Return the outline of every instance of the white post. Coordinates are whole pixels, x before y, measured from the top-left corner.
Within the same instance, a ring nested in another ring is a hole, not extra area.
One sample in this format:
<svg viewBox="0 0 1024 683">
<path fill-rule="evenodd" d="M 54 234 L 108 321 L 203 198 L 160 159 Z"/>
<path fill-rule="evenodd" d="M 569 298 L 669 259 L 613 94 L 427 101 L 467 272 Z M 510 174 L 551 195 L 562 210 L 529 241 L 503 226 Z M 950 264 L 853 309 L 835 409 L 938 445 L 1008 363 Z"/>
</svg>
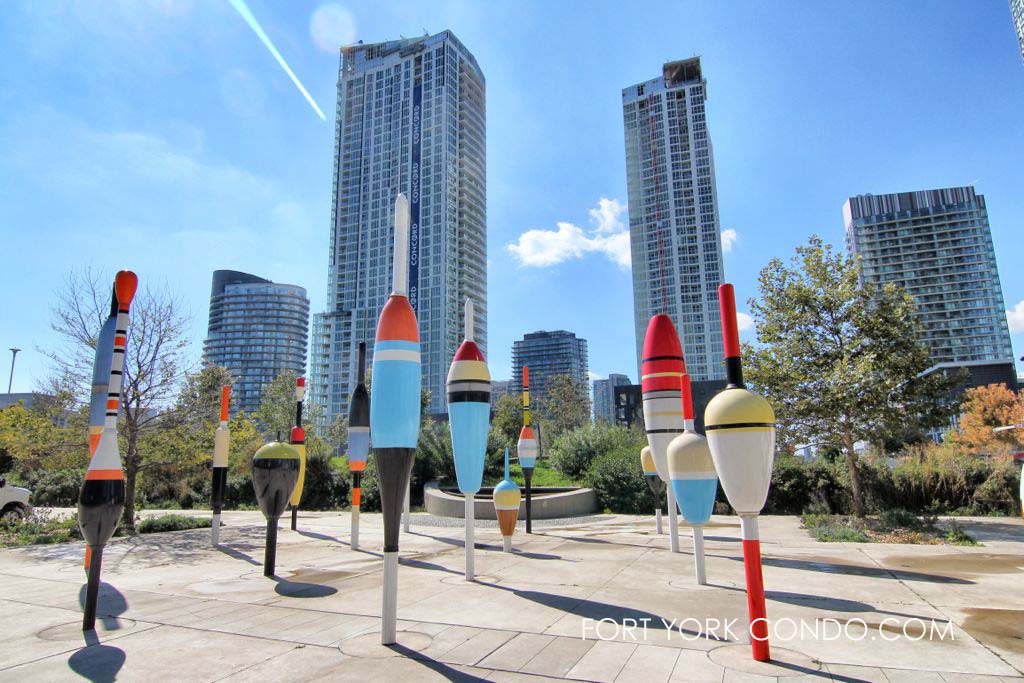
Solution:
<svg viewBox="0 0 1024 683">
<path fill-rule="evenodd" d="M 703 530 L 701 526 L 693 526 L 694 555 L 696 579 L 698 585 L 706 585 L 707 582 L 706 575 Z"/>
<path fill-rule="evenodd" d="M 667 503 L 669 519 L 670 541 L 670 547 L 672 553 L 680 553 L 678 535 L 678 517 L 676 507 L 676 503 L 673 490 L 670 483 L 667 487 Z"/>
<path fill-rule="evenodd" d="M 408 265 L 410 216 L 409 209 L 409 203 L 404 193 L 400 193 L 396 199 L 395 208 L 393 274 L 393 286 L 392 293 L 401 296 L 408 296 Z"/>
<path fill-rule="evenodd" d="M 474 494 L 465 494 L 465 581 L 473 581 L 475 577 L 474 555 L 475 549 L 474 531 L 475 513 L 475 507 Z"/>
<path fill-rule="evenodd" d="M 381 642 L 384 646 L 396 643 L 397 599 L 397 584 L 398 552 L 384 552 L 383 581 L 383 602 L 382 611 Z"/>
<path fill-rule="evenodd" d="M 212 545 L 215 547 L 219 545 L 220 517 L 220 513 L 213 514 L 212 525 Z"/>
<path fill-rule="evenodd" d="M 656 510 L 656 533 L 659 535 L 663 534 L 662 515 L 662 511 L 659 506 Z"/>
<path fill-rule="evenodd" d="M 411 487 L 411 476 L 409 483 L 408 481 L 405 497 L 403 518 L 404 530 L 407 534 L 410 530 L 410 509 Z"/>
<path fill-rule="evenodd" d="M 359 550 L 359 516 L 360 508 L 353 506 L 351 510 L 351 544 L 350 546 L 352 550 Z"/>
<path fill-rule="evenodd" d="M 503 536 L 503 551 L 511 553 L 512 551 L 512 536 Z"/>
</svg>

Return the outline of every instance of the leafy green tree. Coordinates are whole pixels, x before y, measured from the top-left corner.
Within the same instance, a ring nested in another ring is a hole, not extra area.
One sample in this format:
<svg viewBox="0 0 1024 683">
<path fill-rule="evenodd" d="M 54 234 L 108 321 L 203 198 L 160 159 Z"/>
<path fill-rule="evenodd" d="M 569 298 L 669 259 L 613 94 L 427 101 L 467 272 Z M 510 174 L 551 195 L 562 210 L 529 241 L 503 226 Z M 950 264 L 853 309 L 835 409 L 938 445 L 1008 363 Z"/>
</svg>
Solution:
<svg viewBox="0 0 1024 683">
<path fill-rule="evenodd" d="M 586 386 L 577 383 L 570 374 L 559 374 L 550 378 L 545 387 L 545 394 L 537 412 L 541 418 L 544 436 L 551 439 L 567 431 L 589 424 L 591 411 L 589 395 Z"/>
<path fill-rule="evenodd" d="M 495 405 L 491 422 L 491 429 L 495 431 L 509 444 L 516 444 L 523 423 L 522 404 L 521 395 L 509 393 L 500 397 Z"/>
<path fill-rule="evenodd" d="M 807 245 L 800 246 L 788 266 L 776 257 L 761 271 L 759 280 L 760 298 L 749 302 L 755 321 L 759 345 L 744 347 L 748 378 L 775 407 L 781 445 L 810 444 L 841 447 L 846 454 L 855 514 L 863 516 L 865 509 L 855 443 L 862 440 L 879 444 L 894 426 L 914 421 L 922 429 L 943 424 L 954 410 L 947 398 L 955 380 L 937 373 L 923 379 L 918 375 L 931 365 L 927 348 L 919 342 L 920 326 L 914 315 L 914 302 L 905 290 L 891 283 L 880 286 L 860 281 L 859 264 L 812 235 Z"/>
</svg>

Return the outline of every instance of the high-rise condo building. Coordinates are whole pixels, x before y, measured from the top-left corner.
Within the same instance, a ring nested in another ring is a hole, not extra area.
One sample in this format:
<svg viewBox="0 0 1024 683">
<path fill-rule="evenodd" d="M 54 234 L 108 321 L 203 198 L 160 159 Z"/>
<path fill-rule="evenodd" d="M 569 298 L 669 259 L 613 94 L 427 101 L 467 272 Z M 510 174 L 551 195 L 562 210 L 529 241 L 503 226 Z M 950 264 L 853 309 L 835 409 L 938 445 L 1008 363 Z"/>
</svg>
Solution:
<svg viewBox="0 0 1024 683">
<path fill-rule="evenodd" d="M 231 395 L 240 411 L 255 412 L 260 408 L 263 387 L 269 384 L 283 371 L 299 376 L 305 375 L 309 318 L 309 301 L 304 288 L 288 284 L 279 284 L 251 274 L 228 270 L 217 270 L 213 274 L 209 311 L 208 333 L 204 345 L 204 363 L 228 368 L 235 381 Z"/>
<path fill-rule="evenodd" d="M 452 358 L 462 338 L 462 310 L 466 296 L 475 301 L 475 341 L 486 354 L 487 323 L 486 234 L 485 79 L 474 57 L 449 30 L 435 35 L 342 47 L 338 87 L 327 311 L 314 317 L 311 399 L 321 404 L 326 422 L 347 413 L 348 398 L 356 380 L 356 348 L 362 340 L 372 348 L 378 315 L 390 292 L 395 197 L 402 191 L 410 198 L 411 226 L 409 268 L 410 299 L 419 320 L 423 387 L 431 392 L 430 412 L 445 413 L 445 378 Z"/>
<path fill-rule="evenodd" d="M 627 375 L 612 373 L 605 379 L 594 380 L 592 384 L 593 388 L 593 416 L 594 422 L 603 421 L 614 424 L 616 415 L 614 393 L 615 387 L 629 385 L 630 381 Z"/>
<path fill-rule="evenodd" d="M 676 325 L 690 375 L 696 380 L 724 378 L 717 291 L 724 278 L 713 154 L 706 119 L 707 82 L 702 73 L 699 57 L 665 64 L 660 77 L 622 90 L 634 301 L 635 328 L 638 371 L 646 328 L 652 315 L 668 314 Z"/>
<path fill-rule="evenodd" d="M 1022 59 L 1024 61 L 1024 0 L 1009 0 L 1009 4 L 1012 17 L 1016 31 L 1021 51 Z"/>
<path fill-rule="evenodd" d="M 557 375 L 568 374 L 585 392 L 588 385 L 588 350 L 587 341 L 564 329 L 555 331 L 541 331 L 525 334 L 523 339 L 514 341 L 512 353 L 512 372 L 511 387 L 519 394 L 522 390 L 523 365 L 529 366 L 530 400 L 535 406 L 540 407 L 545 399 L 550 380 Z"/>
<path fill-rule="evenodd" d="M 1008 363 L 1012 379 L 1013 355 L 984 196 L 969 186 L 922 191 L 850 197 L 844 206 L 847 251 L 860 257 L 862 280 L 881 284 L 892 282 L 904 287 L 915 300 L 917 313 L 922 325 L 922 341 L 929 347 L 934 364 L 944 366 L 963 366 L 984 362 Z"/>
</svg>

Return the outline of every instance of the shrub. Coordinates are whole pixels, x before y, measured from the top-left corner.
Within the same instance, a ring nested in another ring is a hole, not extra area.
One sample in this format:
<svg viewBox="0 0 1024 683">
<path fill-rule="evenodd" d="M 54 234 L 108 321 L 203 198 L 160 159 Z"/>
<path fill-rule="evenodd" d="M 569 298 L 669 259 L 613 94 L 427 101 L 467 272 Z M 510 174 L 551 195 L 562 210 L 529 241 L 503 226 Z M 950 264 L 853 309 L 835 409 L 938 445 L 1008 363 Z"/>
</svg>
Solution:
<svg viewBox="0 0 1024 683">
<path fill-rule="evenodd" d="M 635 464 L 639 462 L 639 453 L 647 441 L 638 431 L 601 421 L 596 424 L 584 426 L 558 436 L 548 450 L 552 467 L 572 478 L 581 478 L 588 469 L 592 462 L 602 455 L 614 451 L 632 451 L 631 456 Z"/>
<path fill-rule="evenodd" d="M 308 454 L 301 507 L 307 510 L 330 510 L 347 506 L 350 486 L 347 469 L 344 473 L 332 464 L 330 457 L 326 456 Z"/>
<path fill-rule="evenodd" d="M 975 546 L 979 545 L 975 539 L 963 530 L 955 520 L 948 520 L 949 530 L 944 537 L 946 541 L 954 545 L 969 546 Z"/>
<path fill-rule="evenodd" d="M 172 514 L 168 514 L 157 517 L 152 517 L 142 520 L 137 526 L 137 531 L 141 534 L 186 530 L 200 528 L 208 528 L 212 526 L 212 519 L 205 517 L 195 517 Z"/>
<path fill-rule="evenodd" d="M 22 485 L 32 491 L 32 501 L 35 506 L 52 507 L 76 507 L 83 481 L 84 471 L 75 469 L 52 470 L 38 470 L 22 477 Z"/>
<path fill-rule="evenodd" d="M 636 449 L 631 444 L 623 448 L 598 455 L 590 464 L 585 476 L 586 483 L 596 492 L 599 507 L 616 513 L 633 514 L 649 513 L 653 507 L 650 491 L 643 477 Z"/>
</svg>

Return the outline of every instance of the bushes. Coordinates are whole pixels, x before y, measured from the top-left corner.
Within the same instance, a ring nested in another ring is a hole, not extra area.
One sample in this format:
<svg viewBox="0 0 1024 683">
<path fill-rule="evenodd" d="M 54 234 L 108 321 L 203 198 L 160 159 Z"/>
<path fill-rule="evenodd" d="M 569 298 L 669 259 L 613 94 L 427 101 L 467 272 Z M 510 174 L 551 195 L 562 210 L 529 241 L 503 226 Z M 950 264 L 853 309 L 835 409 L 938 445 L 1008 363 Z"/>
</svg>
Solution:
<svg viewBox="0 0 1024 683">
<path fill-rule="evenodd" d="M 596 492 L 599 507 L 616 513 L 631 514 L 645 514 L 650 512 L 653 506 L 651 493 L 644 479 L 639 461 L 638 449 L 629 446 L 598 455 L 590 464 L 585 474 L 586 483 Z"/>
<path fill-rule="evenodd" d="M 65 469 L 52 471 L 40 470 L 34 472 L 29 476 L 24 476 L 22 485 L 32 491 L 32 502 L 34 506 L 51 507 L 76 507 L 84 476 L 84 472 L 80 470 Z"/>
<path fill-rule="evenodd" d="M 580 479 L 596 459 L 601 455 L 615 451 L 631 451 L 631 457 L 638 468 L 640 450 L 647 444 L 644 436 L 637 431 L 625 427 L 612 425 L 602 421 L 596 424 L 585 426 L 559 436 L 549 448 L 548 453 L 553 467 L 571 478 Z"/>
<path fill-rule="evenodd" d="M 346 507 L 348 503 L 350 484 L 348 473 L 344 473 L 332 464 L 330 457 L 318 455 L 307 455 L 306 472 L 302 499 L 300 507 L 306 510 L 328 510 Z"/>
<path fill-rule="evenodd" d="M 196 517 L 172 514 L 168 514 L 157 517 L 152 517 L 142 520 L 137 526 L 137 531 L 141 534 L 186 530 L 200 528 L 208 528 L 212 526 L 212 518 Z"/>
</svg>

